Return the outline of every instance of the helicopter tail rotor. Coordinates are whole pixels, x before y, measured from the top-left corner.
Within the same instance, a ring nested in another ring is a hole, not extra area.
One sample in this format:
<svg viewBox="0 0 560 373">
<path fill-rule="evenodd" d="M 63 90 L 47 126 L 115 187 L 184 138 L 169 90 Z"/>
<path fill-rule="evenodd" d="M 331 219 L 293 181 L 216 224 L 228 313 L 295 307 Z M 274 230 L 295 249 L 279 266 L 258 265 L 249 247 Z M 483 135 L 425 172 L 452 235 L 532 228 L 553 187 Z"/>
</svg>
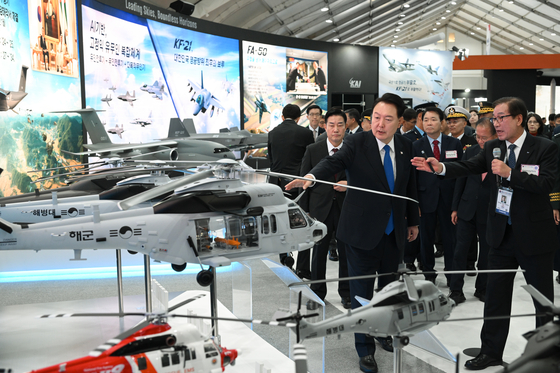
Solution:
<svg viewBox="0 0 560 373">
<path fill-rule="evenodd" d="M 292 320 L 296 322 L 295 328 L 296 334 L 296 340 L 298 344 L 300 341 L 300 325 L 301 321 L 305 318 L 314 317 L 320 315 L 317 313 L 302 315 L 300 312 L 302 300 L 302 292 L 300 291 L 298 295 L 298 305 L 296 313 L 293 314 L 286 317 L 279 318 L 276 320 L 280 322 L 285 321 Z"/>
</svg>

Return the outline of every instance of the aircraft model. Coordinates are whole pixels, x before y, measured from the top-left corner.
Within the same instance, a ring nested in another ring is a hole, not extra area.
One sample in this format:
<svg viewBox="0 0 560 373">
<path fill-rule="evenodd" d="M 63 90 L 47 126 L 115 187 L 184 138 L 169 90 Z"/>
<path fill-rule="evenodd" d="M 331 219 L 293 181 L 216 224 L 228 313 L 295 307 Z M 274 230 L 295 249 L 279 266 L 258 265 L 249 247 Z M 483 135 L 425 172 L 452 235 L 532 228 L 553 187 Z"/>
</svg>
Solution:
<svg viewBox="0 0 560 373">
<path fill-rule="evenodd" d="M 26 76 L 28 67 L 22 65 L 20 78 L 19 91 L 12 91 L 0 89 L 0 111 L 4 111 L 11 110 L 15 112 L 14 108 L 29 94 L 25 92 L 26 82 Z"/>
<path fill-rule="evenodd" d="M 152 207 L 102 214 L 94 206 L 93 215 L 64 221 L 55 221 L 22 226 L 0 219 L 0 250 L 74 250 L 74 259 L 81 259 L 81 250 L 118 249 L 143 253 L 155 260 L 169 262 L 176 271 L 183 271 L 188 263 L 205 264 L 213 267 L 228 265 L 235 261 L 261 257 L 276 253 L 309 249 L 326 235 L 326 226 L 310 217 L 294 202 L 284 197 L 282 190 L 276 185 L 265 183 L 244 185 L 236 176 L 241 172 L 237 162 L 223 159 L 215 167 L 154 188 L 118 202 L 120 209 L 127 210 L 158 195 L 175 190 L 173 195 Z M 197 276 L 198 284 L 208 286 L 213 280 L 212 271 L 202 269 Z M 219 238 L 236 241 L 236 245 L 215 239 Z M 221 178 L 208 178 L 211 174 Z"/>
<path fill-rule="evenodd" d="M 151 114 L 147 117 L 149 118 L 142 119 L 144 118 L 135 118 L 132 122 L 131 120 L 131 124 L 138 124 L 142 127 L 144 127 L 147 125 L 151 125 L 152 123 L 152 112 L 149 113 Z"/>
<path fill-rule="evenodd" d="M 190 100 L 196 103 L 195 109 L 193 113 L 196 116 L 199 112 L 206 113 L 207 110 L 210 109 L 210 116 L 212 117 L 215 110 L 219 112 L 220 110 L 224 111 L 225 110 L 218 99 L 214 96 L 213 96 L 211 92 L 204 88 L 203 79 L 203 73 L 201 70 L 201 82 L 200 86 L 188 79 L 188 85 L 190 88 L 188 92 L 189 93 L 193 92 Z M 197 96 L 195 100 L 195 95 Z"/>
<path fill-rule="evenodd" d="M 116 91 L 116 87 L 114 86 L 109 87 L 111 88 L 107 88 L 112 91 Z"/>
<path fill-rule="evenodd" d="M 133 101 L 137 100 L 136 99 L 135 95 L 135 91 L 133 89 L 133 93 L 131 96 L 128 91 L 127 91 L 125 95 L 121 95 L 117 96 L 118 99 L 130 103 L 131 106 L 133 106 Z"/>
<path fill-rule="evenodd" d="M 163 95 L 165 86 L 164 84 L 161 84 L 161 86 L 157 80 L 151 86 L 146 84 L 142 85 L 143 86 L 139 88 L 142 90 L 154 95 L 153 97 L 157 98 L 161 100 L 163 99 Z"/>
<path fill-rule="evenodd" d="M 213 161 L 224 158 L 235 159 L 235 157 L 231 151 L 220 144 L 208 141 L 197 141 L 186 138 L 178 138 L 139 144 L 114 144 L 110 141 L 109 137 L 98 116 L 95 109 L 88 108 L 69 111 L 59 111 L 55 113 L 61 113 L 76 112 L 81 114 L 82 120 L 93 143 L 82 145 L 90 151 L 70 154 L 77 155 L 89 155 L 96 154 L 102 157 L 123 157 L 140 156 L 140 159 L 147 161 L 149 160 L 190 161 Z"/>
<path fill-rule="evenodd" d="M 409 270 L 401 267 L 398 272 L 399 280 L 389 283 L 380 292 L 376 292 L 368 304 L 352 310 L 346 313 L 315 323 L 309 323 L 300 318 L 299 307 L 295 314 L 282 318 L 277 321 L 294 320 L 299 324 L 294 328 L 299 341 L 308 338 L 313 338 L 346 333 L 363 333 L 378 337 L 387 337 L 391 336 L 402 338 L 402 345 L 408 344 L 408 337 L 428 329 L 442 321 L 448 319 L 452 310 L 455 306 L 455 302 L 435 286 L 432 282 L 424 280 L 413 280 L 409 275 Z M 303 285 L 303 283 L 295 283 L 288 286 Z M 313 280 L 304 284 L 312 284 Z M 371 276 L 378 277 L 383 275 Z"/>
<path fill-rule="evenodd" d="M 218 133 L 212 133 L 198 134 L 195 127 L 193 120 L 189 118 L 185 119 L 181 122 L 179 118 L 171 118 L 169 126 L 169 137 L 163 140 L 171 139 L 177 137 L 188 137 L 192 139 L 216 142 L 228 147 L 231 150 L 245 150 L 266 147 L 268 144 L 268 134 L 254 134 L 246 130 L 238 130 L 237 127 L 227 129 L 223 129 Z"/>
<path fill-rule="evenodd" d="M 439 66 L 434 69 L 432 69 L 431 65 L 426 66 L 421 64 L 419 64 L 419 65 L 427 70 L 430 74 L 434 75 L 438 75 L 438 72 Z"/>
<path fill-rule="evenodd" d="M 124 126 L 122 123 L 120 128 L 118 124 L 115 127 L 107 129 L 107 133 L 111 134 L 115 134 L 119 136 L 122 140 L 122 134 L 125 130 L 124 131 Z"/>
<path fill-rule="evenodd" d="M 443 80 L 435 79 L 433 81 L 442 87 L 446 90 L 450 83 L 444 83 Z"/>
<path fill-rule="evenodd" d="M 110 103 L 108 102 L 112 101 L 112 99 L 110 95 L 108 94 L 105 98 L 101 98 L 102 103 L 103 102 L 106 102 L 109 107 L 110 105 Z"/>
<path fill-rule="evenodd" d="M 148 320 L 110 340 L 94 349 L 87 356 L 41 369 L 34 370 L 30 373 L 57 373 L 62 372 L 71 373 L 94 372 L 127 373 L 140 372 L 160 373 L 181 372 L 214 373 L 221 372 L 229 365 L 234 365 L 239 354 L 237 350 L 224 348 L 215 338 L 205 336 L 192 324 L 182 324 L 178 327 L 174 327 L 168 323 L 168 317 L 181 315 L 163 314 L 148 315 Z M 103 316 L 123 316 L 119 314 L 103 314 L 88 313 L 84 314 L 44 315 L 41 318 L 60 317 Z M 170 308 L 169 312 L 205 295 L 201 294 Z M 141 313 L 128 313 L 127 315 L 145 316 Z"/>
<path fill-rule="evenodd" d="M 229 81 L 228 80 L 226 75 L 226 79 L 223 81 L 222 82 L 222 88 L 226 91 L 227 95 L 228 95 L 233 92 L 234 87 L 233 86 L 233 82 Z"/>
<path fill-rule="evenodd" d="M 262 95 L 259 96 L 261 97 L 255 97 L 255 112 L 259 111 L 259 123 L 261 123 L 262 119 L 263 113 L 270 113 L 266 104 L 266 103 L 262 97 Z"/>
<path fill-rule="evenodd" d="M 413 71 L 414 69 L 414 64 L 409 64 L 408 60 L 404 63 L 399 62 L 395 62 L 395 60 L 390 60 L 384 53 L 383 56 L 386 59 L 390 66 L 389 67 L 389 71 L 398 72 L 396 73 L 407 71 Z"/>
</svg>

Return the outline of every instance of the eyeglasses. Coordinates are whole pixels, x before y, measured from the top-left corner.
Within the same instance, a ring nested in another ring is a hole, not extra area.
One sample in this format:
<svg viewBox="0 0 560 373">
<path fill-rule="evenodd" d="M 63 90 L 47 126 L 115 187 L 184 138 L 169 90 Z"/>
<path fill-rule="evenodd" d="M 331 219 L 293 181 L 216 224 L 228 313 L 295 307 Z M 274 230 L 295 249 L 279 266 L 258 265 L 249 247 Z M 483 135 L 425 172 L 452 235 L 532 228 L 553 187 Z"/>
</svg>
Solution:
<svg viewBox="0 0 560 373">
<path fill-rule="evenodd" d="M 494 124 L 495 122 L 500 123 L 502 123 L 504 119 L 504 118 L 509 117 L 513 117 L 513 115 L 509 114 L 510 115 L 506 115 L 490 118 L 491 123 Z"/>
</svg>

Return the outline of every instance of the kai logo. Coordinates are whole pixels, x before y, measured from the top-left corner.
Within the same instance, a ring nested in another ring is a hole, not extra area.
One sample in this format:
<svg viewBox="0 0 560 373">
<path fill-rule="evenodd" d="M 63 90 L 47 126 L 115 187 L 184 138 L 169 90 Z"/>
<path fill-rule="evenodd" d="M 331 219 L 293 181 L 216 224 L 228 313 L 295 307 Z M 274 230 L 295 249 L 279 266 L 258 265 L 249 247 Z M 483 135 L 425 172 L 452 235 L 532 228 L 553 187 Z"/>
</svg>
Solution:
<svg viewBox="0 0 560 373">
<path fill-rule="evenodd" d="M 362 83 L 361 80 L 354 80 L 352 77 L 349 81 L 350 88 L 360 88 Z"/>
</svg>

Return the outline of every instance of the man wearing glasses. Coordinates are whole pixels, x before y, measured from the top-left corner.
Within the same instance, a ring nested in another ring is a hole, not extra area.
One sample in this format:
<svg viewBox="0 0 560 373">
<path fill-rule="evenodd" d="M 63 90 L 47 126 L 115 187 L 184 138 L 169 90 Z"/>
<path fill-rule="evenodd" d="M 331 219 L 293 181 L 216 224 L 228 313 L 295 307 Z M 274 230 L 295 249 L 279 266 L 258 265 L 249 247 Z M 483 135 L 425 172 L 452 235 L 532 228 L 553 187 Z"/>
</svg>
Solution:
<svg viewBox="0 0 560 373">
<path fill-rule="evenodd" d="M 436 173 L 448 178 L 486 173 L 493 180 L 487 222 L 487 237 L 490 248 L 488 263 L 489 269 L 516 269 L 520 267 L 525 270 L 524 275 L 527 283 L 532 285 L 549 299 L 553 301 L 553 256 L 558 244 L 554 219 L 549 197 L 557 170 L 557 147 L 548 139 L 528 136 L 525 130 L 527 115 L 526 105 L 519 98 L 507 97 L 496 100 L 492 119 L 498 138 L 487 142 L 481 152 L 475 157 L 465 161 L 443 164 L 432 158 L 413 158 L 412 163 L 419 170 Z M 509 318 L 497 320 L 485 320 L 481 333 L 481 350 L 478 356 L 464 363 L 467 369 L 480 370 L 490 366 L 501 365 L 510 322 Z M 515 273 L 491 273 L 488 277 L 484 317 L 510 315 Z M 547 316 L 536 318 L 537 327 L 552 319 Z M 541 306 L 535 303 L 538 315 L 544 313 Z M 505 207 L 500 205 L 503 196 L 507 202 Z"/>
<path fill-rule="evenodd" d="M 309 121 L 309 129 L 312 131 L 315 143 L 317 140 L 318 136 L 325 132 L 325 129 L 320 127 L 319 123 L 322 117 L 322 109 L 317 105 L 311 105 L 306 109 L 307 117 Z"/>
</svg>

